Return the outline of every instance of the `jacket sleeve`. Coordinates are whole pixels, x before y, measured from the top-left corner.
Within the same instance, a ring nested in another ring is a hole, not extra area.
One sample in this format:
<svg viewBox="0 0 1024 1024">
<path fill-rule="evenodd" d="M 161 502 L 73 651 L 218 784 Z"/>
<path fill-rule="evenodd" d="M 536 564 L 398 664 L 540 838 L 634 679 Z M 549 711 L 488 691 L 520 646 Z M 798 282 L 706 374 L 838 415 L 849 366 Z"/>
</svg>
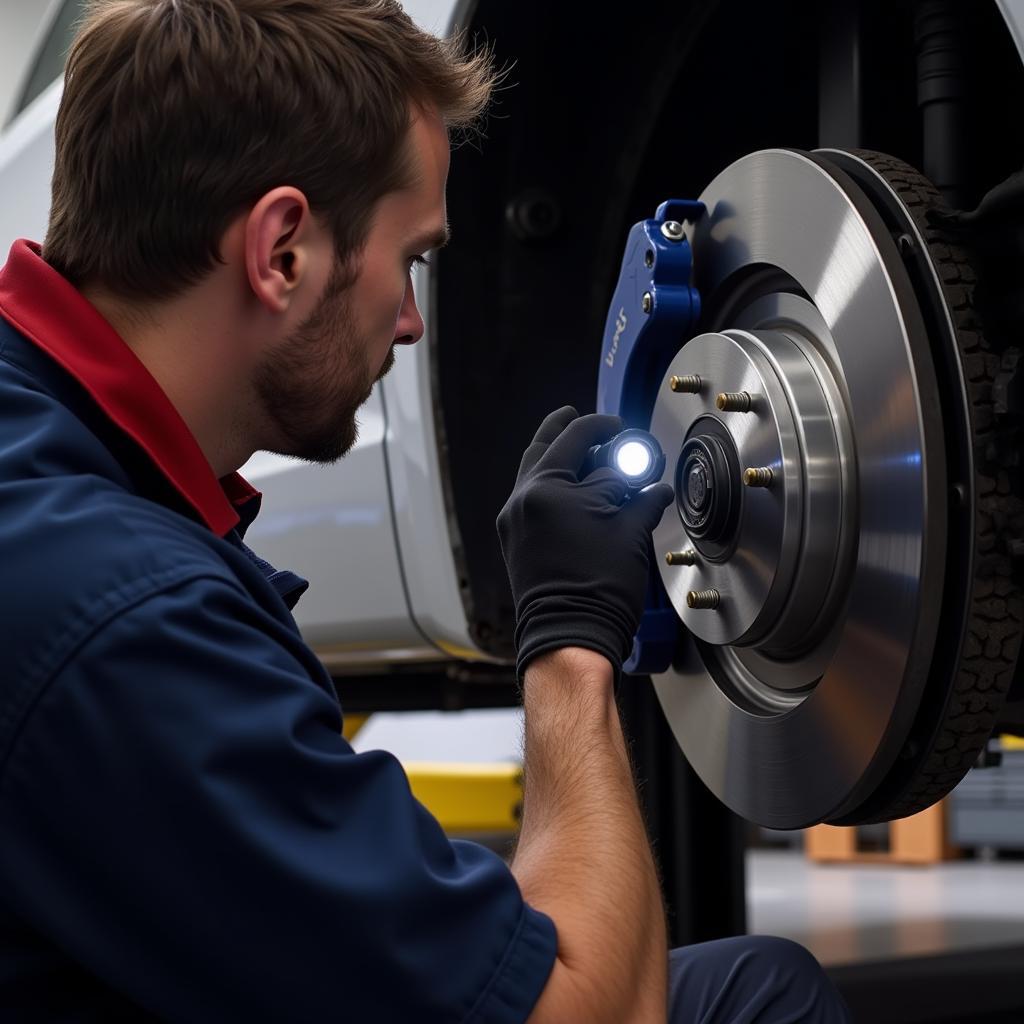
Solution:
<svg viewBox="0 0 1024 1024">
<path fill-rule="evenodd" d="M 385 751 L 356 754 L 340 735 L 340 709 L 278 634 L 282 625 L 255 607 L 239 587 L 205 576 L 145 598 L 95 631 L 40 695 L 0 775 L 0 865 L 10 908 L 105 982 L 163 1019 L 182 1021 L 524 1021 L 544 987 L 555 958 L 557 937 L 551 920 L 525 904 L 513 877 L 499 856 L 476 844 L 448 840 L 430 814 L 412 797 L 401 765 Z"/>
</svg>

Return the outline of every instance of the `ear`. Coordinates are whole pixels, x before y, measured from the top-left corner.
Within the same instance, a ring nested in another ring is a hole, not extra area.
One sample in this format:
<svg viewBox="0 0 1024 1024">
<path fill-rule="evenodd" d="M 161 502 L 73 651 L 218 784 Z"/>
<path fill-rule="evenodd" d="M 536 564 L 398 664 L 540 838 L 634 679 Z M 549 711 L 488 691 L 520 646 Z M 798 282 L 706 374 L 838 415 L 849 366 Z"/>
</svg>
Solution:
<svg viewBox="0 0 1024 1024">
<path fill-rule="evenodd" d="M 274 189 L 262 196 L 251 209 L 245 222 L 245 265 L 250 287 L 263 306 L 270 312 L 283 313 L 287 310 L 310 265 L 310 238 L 314 225 L 308 202 L 304 194 L 296 188 L 284 186 Z"/>
</svg>

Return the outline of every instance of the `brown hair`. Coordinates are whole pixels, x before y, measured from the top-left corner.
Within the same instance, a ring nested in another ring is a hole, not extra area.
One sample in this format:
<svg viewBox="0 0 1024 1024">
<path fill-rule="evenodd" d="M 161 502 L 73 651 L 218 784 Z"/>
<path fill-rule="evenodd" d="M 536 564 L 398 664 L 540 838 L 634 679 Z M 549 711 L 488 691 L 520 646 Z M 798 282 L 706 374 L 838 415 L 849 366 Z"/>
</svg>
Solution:
<svg viewBox="0 0 1024 1024">
<path fill-rule="evenodd" d="M 408 184 L 408 129 L 415 105 L 436 107 L 449 127 L 471 131 L 482 114 L 496 80 L 490 51 L 464 54 L 460 39 L 443 40 L 418 29 L 396 0 L 93 0 L 70 51 L 56 129 L 56 155 L 49 226 L 43 252 L 45 260 L 75 284 L 96 283 L 119 295 L 138 300 L 166 299 L 201 279 L 219 258 L 217 244 L 232 218 L 276 185 L 291 185 L 304 192 L 312 208 L 332 226 L 342 264 L 361 250 L 375 205 L 382 196 Z"/>
</svg>

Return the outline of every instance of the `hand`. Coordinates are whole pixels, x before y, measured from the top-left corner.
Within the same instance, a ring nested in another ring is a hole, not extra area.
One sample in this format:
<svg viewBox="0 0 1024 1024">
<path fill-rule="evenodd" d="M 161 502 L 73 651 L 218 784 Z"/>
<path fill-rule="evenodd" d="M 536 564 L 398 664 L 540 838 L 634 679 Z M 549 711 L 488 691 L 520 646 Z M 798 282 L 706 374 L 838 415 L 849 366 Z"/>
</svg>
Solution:
<svg viewBox="0 0 1024 1024">
<path fill-rule="evenodd" d="M 543 652 L 564 647 L 584 647 L 604 655 L 618 673 L 630 650 L 643 608 L 649 565 L 650 534 L 675 496 L 672 487 L 661 482 L 627 498 L 628 488 L 618 472 L 601 467 L 580 480 L 578 475 L 591 448 L 606 441 L 623 429 L 619 417 L 596 415 L 580 416 L 568 406 L 547 416 L 525 453 L 513 492 L 498 517 L 497 524 L 516 608 L 517 671 L 520 679 L 530 659 Z"/>
</svg>

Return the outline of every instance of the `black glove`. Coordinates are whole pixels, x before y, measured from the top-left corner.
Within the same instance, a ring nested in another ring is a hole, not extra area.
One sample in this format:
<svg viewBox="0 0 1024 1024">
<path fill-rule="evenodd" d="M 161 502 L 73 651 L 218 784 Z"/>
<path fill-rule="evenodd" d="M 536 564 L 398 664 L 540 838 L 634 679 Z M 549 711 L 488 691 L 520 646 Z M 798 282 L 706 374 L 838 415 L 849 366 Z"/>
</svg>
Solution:
<svg viewBox="0 0 1024 1024">
<path fill-rule="evenodd" d="M 569 406 L 548 415 L 524 454 L 514 490 L 496 520 L 516 609 L 517 673 L 521 679 L 528 662 L 540 653 L 574 645 L 595 650 L 609 659 L 618 675 L 623 660 L 629 655 L 643 609 L 649 566 L 650 534 L 674 497 L 673 487 L 661 482 L 627 498 L 628 488 L 620 475 L 609 467 L 596 470 L 581 481 L 578 476 L 590 449 L 614 436 L 624 427 L 618 416 L 580 415 Z"/>
<path fill-rule="evenodd" d="M 933 209 L 928 214 L 930 222 L 940 227 L 968 248 L 979 277 L 975 291 L 975 302 L 983 317 L 986 336 L 1002 346 L 1013 344 L 1020 346 L 1024 337 L 1024 171 L 1019 171 L 997 185 L 984 196 L 975 210 L 970 212 Z"/>
</svg>

